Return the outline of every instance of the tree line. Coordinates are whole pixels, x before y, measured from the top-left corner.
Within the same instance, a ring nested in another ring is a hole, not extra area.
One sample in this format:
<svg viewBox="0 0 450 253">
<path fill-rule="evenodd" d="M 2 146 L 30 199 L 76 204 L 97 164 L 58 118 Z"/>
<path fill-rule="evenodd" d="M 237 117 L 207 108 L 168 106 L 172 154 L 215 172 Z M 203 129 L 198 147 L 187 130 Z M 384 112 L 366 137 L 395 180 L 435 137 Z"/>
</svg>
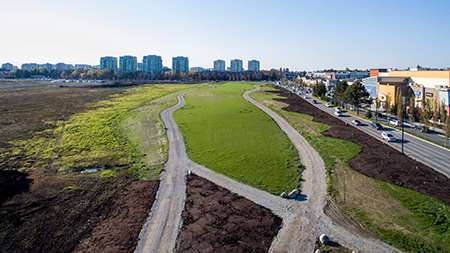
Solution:
<svg viewBox="0 0 450 253">
<path fill-rule="evenodd" d="M 141 71 L 124 73 L 98 69 L 85 69 L 63 70 L 49 70 L 41 68 L 30 71 L 24 70 L 17 70 L 9 75 L 13 78 L 21 79 L 26 78 L 33 78 L 40 77 L 56 79 L 96 80 L 185 80 L 202 81 L 207 80 L 230 81 L 254 81 L 269 80 L 271 81 L 280 80 L 282 74 L 277 70 L 261 71 L 257 72 L 247 71 L 237 73 L 231 72 L 208 71 L 200 72 L 178 73 L 169 72 L 157 73 L 150 73 Z"/>
<path fill-rule="evenodd" d="M 363 85 L 361 81 L 355 81 L 352 85 L 348 85 L 347 81 L 338 81 L 335 86 L 331 96 L 327 96 L 327 89 L 324 83 L 322 81 L 313 87 L 313 95 L 319 97 L 324 100 L 329 101 L 342 107 L 346 104 L 349 104 L 355 107 L 359 114 L 359 108 L 364 105 L 370 105 L 372 102 L 372 100 L 369 93 Z"/>
</svg>

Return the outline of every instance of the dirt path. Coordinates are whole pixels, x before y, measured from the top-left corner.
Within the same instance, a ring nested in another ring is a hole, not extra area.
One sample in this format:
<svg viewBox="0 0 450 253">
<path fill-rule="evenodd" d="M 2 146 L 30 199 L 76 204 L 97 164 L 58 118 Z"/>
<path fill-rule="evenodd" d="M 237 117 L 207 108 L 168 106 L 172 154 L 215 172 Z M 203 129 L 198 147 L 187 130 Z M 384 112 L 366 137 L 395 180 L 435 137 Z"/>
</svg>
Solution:
<svg viewBox="0 0 450 253">
<path fill-rule="evenodd" d="M 178 233 L 181 226 L 181 215 L 184 208 L 184 204 L 186 196 L 186 187 L 185 176 L 187 164 L 187 156 L 185 150 L 184 142 L 180 132 L 172 116 L 173 112 L 184 106 L 184 99 L 181 94 L 178 98 L 178 103 L 174 106 L 163 111 L 161 114 L 162 119 L 166 127 L 169 146 L 169 154 L 168 159 L 161 177 L 160 186 L 154 203 L 149 216 L 141 231 L 139 238 L 139 242 L 135 252 L 173 252 Z"/>
<path fill-rule="evenodd" d="M 303 181 L 302 188 L 302 194 L 306 195 L 306 200 L 302 202 L 296 201 L 297 204 L 291 205 L 294 209 L 283 221 L 283 226 L 273 243 L 271 248 L 271 252 L 313 252 L 315 240 L 322 233 L 326 233 L 334 240 L 344 246 L 358 252 L 401 252 L 396 249 L 376 239 L 363 237 L 352 232 L 336 224 L 327 216 L 323 212 L 327 199 L 325 169 L 323 160 L 320 156 L 309 144 L 286 120 L 270 109 L 251 98 L 249 94 L 258 90 L 258 88 L 244 93 L 243 97 L 248 101 L 269 115 L 280 127 L 287 135 L 298 151 L 305 169 L 302 176 Z"/>
<path fill-rule="evenodd" d="M 155 202 L 147 221 L 141 231 L 140 240 L 135 252 L 174 252 L 176 241 L 182 222 L 181 217 L 186 196 L 186 185 L 185 176 L 187 169 L 212 182 L 269 209 L 275 214 L 283 218 L 283 227 L 273 242 L 270 251 L 275 252 L 313 252 L 316 239 L 321 232 L 326 232 L 343 245 L 361 252 L 399 252 L 391 247 L 379 241 L 360 237 L 336 225 L 322 212 L 326 202 L 326 189 L 324 165 L 322 160 L 316 151 L 312 149 L 303 137 L 281 117 L 277 114 L 249 97 L 250 90 L 244 94 L 244 98 L 271 116 L 287 135 L 298 150 L 303 163 L 306 168 L 303 174 L 304 183 L 302 193 L 306 195 L 307 201 L 289 201 L 241 183 L 210 170 L 189 160 L 187 156 L 182 136 L 172 116 L 173 112 L 184 106 L 184 99 L 182 95 L 178 96 L 178 103 L 174 106 L 161 112 L 161 117 L 166 127 L 169 144 L 169 159 L 162 175 L 160 185 Z"/>
</svg>

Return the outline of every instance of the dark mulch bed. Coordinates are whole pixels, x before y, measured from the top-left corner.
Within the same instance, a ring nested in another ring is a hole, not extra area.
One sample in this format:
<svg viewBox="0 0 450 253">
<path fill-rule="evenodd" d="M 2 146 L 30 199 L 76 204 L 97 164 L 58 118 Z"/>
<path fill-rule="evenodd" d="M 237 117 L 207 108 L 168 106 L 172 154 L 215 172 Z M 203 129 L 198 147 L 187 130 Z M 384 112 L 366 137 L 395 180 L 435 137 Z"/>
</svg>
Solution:
<svg viewBox="0 0 450 253">
<path fill-rule="evenodd" d="M 183 221 L 181 232 L 178 238 L 177 247 L 177 252 L 267 252 L 274 238 L 281 226 L 282 219 L 272 214 L 271 211 L 252 202 L 244 198 L 195 175 L 191 175 L 188 179 L 187 186 L 187 198 L 185 208 L 182 215 Z"/>
<path fill-rule="evenodd" d="M 72 252 L 75 248 L 79 252 L 133 252 L 137 244 L 139 232 L 147 217 L 155 197 L 159 181 L 133 181 L 126 177 L 108 178 L 101 178 L 97 176 L 87 176 L 65 177 L 47 176 L 34 172 L 26 179 L 31 182 L 26 192 L 19 193 L 9 198 L 0 205 L 0 252 L 16 253 L 37 252 Z"/>
<path fill-rule="evenodd" d="M 308 114 L 314 117 L 314 121 L 323 123 L 331 126 L 331 128 L 323 133 L 323 135 L 348 140 L 354 142 L 362 147 L 362 152 L 349 162 L 351 168 L 367 176 L 408 188 L 439 199 L 450 205 L 450 179 L 429 167 L 407 156 L 352 126 L 346 125 L 340 120 L 318 109 L 303 99 L 284 90 L 280 90 L 276 93 L 284 98 L 278 100 L 289 105 L 284 110 Z"/>
</svg>

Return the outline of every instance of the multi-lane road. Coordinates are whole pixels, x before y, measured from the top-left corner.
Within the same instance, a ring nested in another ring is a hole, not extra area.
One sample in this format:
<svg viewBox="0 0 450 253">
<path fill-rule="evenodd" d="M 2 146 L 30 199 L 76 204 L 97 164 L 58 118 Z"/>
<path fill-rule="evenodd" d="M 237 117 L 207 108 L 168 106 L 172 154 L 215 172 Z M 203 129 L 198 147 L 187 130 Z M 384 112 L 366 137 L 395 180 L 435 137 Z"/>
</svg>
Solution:
<svg viewBox="0 0 450 253">
<path fill-rule="evenodd" d="M 449 150 L 419 138 L 405 133 L 403 142 L 405 154 L 414 159 L 427 165 L 450 178 L 450 152 Z M 358 117 L 353 116 L 347 113 L 344 113 L 344 117 L 338 117 L 343 121 L 351 125 L 353 120 L 357 119 L 363 123 L 361 126 L 354 126 L 362 131 L 382 141 L 396 149 L 401 151 L 402 142 L 401 141 L 401 132 L 397 129 L 389 128 L 385 128 L 385 130 L 377 130 L 369 126 L 371 122 Z M 334 116 L 334 108 L 330 108 L 319 102 L 313 104 L 313 100 L 308 95 L 305 100 L 314 106 Z M 382 131 L 388 131 L 398 140 L 394 142 L 387 142 L 381 138 Z M 294 93 L 296 93 L 288 87 L 280 86 L 287 89 Z"/>
</svg>

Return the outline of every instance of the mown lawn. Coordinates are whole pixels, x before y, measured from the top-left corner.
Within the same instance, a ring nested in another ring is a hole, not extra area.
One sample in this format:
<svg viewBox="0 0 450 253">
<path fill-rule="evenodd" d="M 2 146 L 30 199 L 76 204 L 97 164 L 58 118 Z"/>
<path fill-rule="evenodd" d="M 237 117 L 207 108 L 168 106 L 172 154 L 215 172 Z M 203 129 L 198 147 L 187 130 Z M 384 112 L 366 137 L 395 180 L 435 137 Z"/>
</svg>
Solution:
<svg viewBox="0 0 450 253">
<path fill-rule="evenodd" d="M 191 159 L 220 173 L 252 186 L 265 190 L 271 193 L 276 194 L 298 187 L 300 178 L 300 163 L 297 152 L 287 137 L 270 117 L 242 98 L 242 94 L 245 90 L 254 88 L 254 84 L 239 82 L 230 83 L 210 84 L 202 86 L 186 96 L 186 106 L 175 113 L 175 118 L 184 136 L 188 153 Z"/>
<path fill-rule="evenodd" d="M 388 243 L 407 252 L 450 252 L 450 207 L 438 200 L 420 193 L 367 177 L 351 169 L 347 162 L 360 153 L 360 147 L 354 143 L 348 141 L 321 135 L 323 131 L 330 129 L 328 125 L 312 121 L 312 117 L 305 114 L 285 111 L 281 109 L 287 104 L 273 100 L 279 96 L 270 92 L 253 93 L 252 97 L 268 106 L 282 116 L 302 134 L 324 159 L 327 171 L 328 188 L 329 192 L 342 211 L 360 223 Z M 275 90 L 271 87 L 265 86 L 264 91 Z"/>
<path fill-rule="evenodd" d="M 102 169 L 102 175 L 109 176 L 116 174 L 116 169 L 123 168 L 138 171 L 148 167 L 145 157 L 152 154 L 144 154 L 143 150 L 163 151 L 161 138 L 164 138 L 163 128 L 161 124 L 158 125 L 159 113 L 163 106 L 154 103 L 155 100 L 188 87 L 187 85 L 149 85 L 130 89 L 124 94 L 111 99 L 98 102 L 92 110 L 76 114 L 66 121 L 58 122 L 56 129 L 50 129 L 39 133 L 29 140 L 15 142 L 17 155 L 28 157 L 30 167 L 43 168 L 49 171 L 66 172 L 80 171 L 90 168 L 97 168 Z M 147 118 L 147 131 L 150 135 L 145 136 L 141 133 L 135 133 L 134 130 L 142 131 L 146 129 L 135 125 Z M 147 143 L 145 149 L 141 141 L 154 136 L 151 143 L 151 148 Z M 154 112 L 147 115 L 149 109 Z M 148 116 L 152 116 L 152 120 L 148 120 Z M 147 112 L 141 109 L 148 108 Z M 167 107 L 170 103 L 165 102 Z M 154 104 L 156 108 L 151 109 Z"/>
</svg>

